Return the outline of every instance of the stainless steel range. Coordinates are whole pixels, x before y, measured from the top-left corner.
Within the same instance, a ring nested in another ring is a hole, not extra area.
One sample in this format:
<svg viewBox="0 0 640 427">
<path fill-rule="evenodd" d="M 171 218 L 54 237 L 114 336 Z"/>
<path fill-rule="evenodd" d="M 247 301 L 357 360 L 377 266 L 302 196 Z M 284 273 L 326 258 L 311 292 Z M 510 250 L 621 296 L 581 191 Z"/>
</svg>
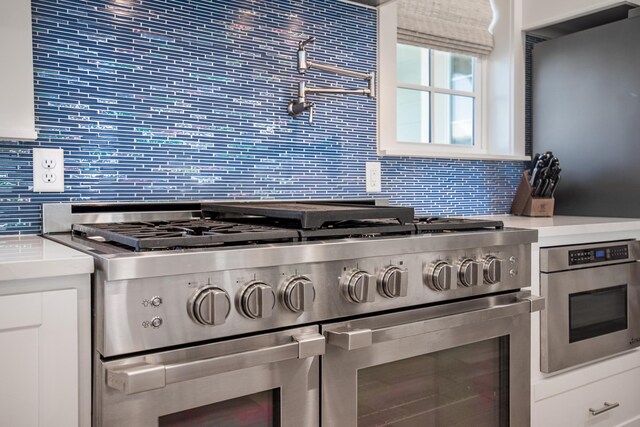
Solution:
<svg viewBox="0 0 640 427">
<path fill-rule="evenodd" d="M 322 426 L 529 425 L 529 336 L 530 312 L 540 309 L 544 301 L 525 292 L 530 276 L 530 244 L 538 238 L 535 231 L 504 229 L 500 222 L 439 218 L 415 218 L 411 208 L 377 205 L 374 200 L 287 202 L 56 204 L 43 206 L 46 237 L 93 255 L 97 264 L 93 280 L 95 349 L 93 411 L 94 425 L 179 426 Z"/>
</svg>

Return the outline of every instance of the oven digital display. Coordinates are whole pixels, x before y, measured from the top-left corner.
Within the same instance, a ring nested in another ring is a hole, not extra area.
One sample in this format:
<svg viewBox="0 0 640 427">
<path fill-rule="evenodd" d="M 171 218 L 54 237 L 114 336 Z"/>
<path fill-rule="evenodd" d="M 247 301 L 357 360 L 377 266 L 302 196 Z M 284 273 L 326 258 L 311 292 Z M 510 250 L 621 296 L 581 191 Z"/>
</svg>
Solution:
<svg viewBox="0 0 640 427">
<path fill-rule="evenodd" d="M 595 258 L 598 259 L 605 259 L 605 254 L 606 254 L 605 250 L 601 250 L 596 250 L 595 253 Z"/>
</svg>

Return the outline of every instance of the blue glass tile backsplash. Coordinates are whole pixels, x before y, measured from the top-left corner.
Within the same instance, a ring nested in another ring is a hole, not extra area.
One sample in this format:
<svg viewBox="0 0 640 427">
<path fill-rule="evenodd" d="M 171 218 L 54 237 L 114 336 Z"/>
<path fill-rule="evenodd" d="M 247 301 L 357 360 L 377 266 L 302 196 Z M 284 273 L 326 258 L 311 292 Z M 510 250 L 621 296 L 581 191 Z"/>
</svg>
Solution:
<svg viewBox="0 0 640 427">
<path fill-rule="evenodd" d="M 310 58 L 364 72 L 376 69 L 376 11 L 335 0 L 189 0 L 32 0 L 36 125 L 40 137 L 34 142 L 0 142 L 0 234 L 40 233 L 42 202 L 206 199 L 317 198 L 367 197 L 364 179 L 365 161 L 382 161 L 382 195 L 394 203 L 414 206 L 421 215 L 460 215 L 508 212 L 523 163 L 515 162 L 382 158 L 376 156 L 376 102 L 362 96 L 316 96 L 318 108 L 313 126 L 306 124 L 306 117 L 290 118 L 285 110 L 302 77 L 296 71 L 295 54 L 298 40 L 314 35 L 319 39 L 310 49 Z M 37 147 L 65 149 L 65 193 L 31 193 L 31 149 Z M 363 86 L 365 82 L 311 70 L 304 79 L 314 85 Z"/>
</svg>

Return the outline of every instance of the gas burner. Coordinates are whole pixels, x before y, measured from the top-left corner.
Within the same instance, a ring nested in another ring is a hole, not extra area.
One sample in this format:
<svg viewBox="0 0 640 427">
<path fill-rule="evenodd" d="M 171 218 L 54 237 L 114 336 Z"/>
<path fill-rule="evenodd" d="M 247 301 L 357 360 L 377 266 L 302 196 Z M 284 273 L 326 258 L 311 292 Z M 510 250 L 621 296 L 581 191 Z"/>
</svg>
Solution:
<svg viewBox="0 0 640 427">
<path fill-rule="evenodd" d="M 295 241 L 299 239 L 298 233 L 294 230 L 251 224 L 243 224 L 204 219 L 192 219 L 194 220 L 137 222 L 123 223 L 75 224 L 71 228 L 74 234 L 80 234 L 88 238 L 100 237 L 106 241 L 120 244 L 131 248 L 135 251 L 157 249 L 169 249 L 187 247 L 198 247 L 215 246 L 227 244 L 243 244 L 288 241 Z"/>
</svg>

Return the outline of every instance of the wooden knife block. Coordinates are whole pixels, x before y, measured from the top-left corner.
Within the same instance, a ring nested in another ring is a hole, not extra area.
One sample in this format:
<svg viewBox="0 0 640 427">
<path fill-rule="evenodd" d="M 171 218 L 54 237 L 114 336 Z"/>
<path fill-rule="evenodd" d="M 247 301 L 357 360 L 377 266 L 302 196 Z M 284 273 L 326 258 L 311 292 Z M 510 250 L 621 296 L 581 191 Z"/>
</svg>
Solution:
<svg viewBox="0 0 640 427">
<path fill-rule="evenodd" d="M 536 217 L 549 217 L 553 216 L 554 206 L 554 198 L 535 198 L 531 196 L 533 190 L 530 184 L 529 172 L 525 171 L 522 176 L 513 201 L 511 210 L 512 214 L 517 215 Z"/>
</svg>

